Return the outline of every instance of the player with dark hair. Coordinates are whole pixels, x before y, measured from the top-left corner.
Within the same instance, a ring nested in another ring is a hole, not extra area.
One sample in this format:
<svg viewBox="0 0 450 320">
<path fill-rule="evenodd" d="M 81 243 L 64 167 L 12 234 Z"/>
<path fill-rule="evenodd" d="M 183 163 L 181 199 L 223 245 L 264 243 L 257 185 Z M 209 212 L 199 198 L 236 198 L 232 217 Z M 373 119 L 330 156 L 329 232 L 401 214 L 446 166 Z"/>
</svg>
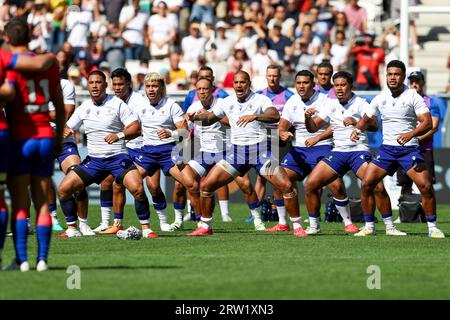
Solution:
<svg viewBox="0 0 450 320">
<path fill-rule="evenodd" d="M 403 84 L 406 77 L 406 67 L 402 61 L 394 60 L 387 64 L 386 80 L 388 88 L 384 90 L 373 99 L 365 115 L 356 125 L 351 137 L 354 141 L 359 139 L 363 131 L 367 129 L 370 122 L 375 120 L 378 114 L 381 114 L 383 125 L 383 143 L 367 168 L 362 182 L 361 193 L 362 207 L 366 223 L 364 228 L 357 235 L 375 235 L 374 214 L 375 205 L 372 196 L 377 185 L 386 175 L 393 175 L 400 166 L 417 186 L 421 193 L 423 206 L 428 226 L 428 235 L 432 238 L 445 238 L 444 233 L 436 227 L 436 200 L 434 190 L 429 178 L 430 171 L 425 164 L 418 145 L 418 137 L 423 135 L 432 128 L 432 119 L 428 108 L 423 98 L 413 89 L 409 88 Z M 392 213 L 383 214 L 383 219 L 392 219 Z"/>
<path fill-rule="evenodd" d="M 7 117 L 10 126 L 11 140 L 10 159 L 8 167 L 8 188 L 11 196 L 12 212 L 11 225 L 15 247 L 16 256 L 8 270 L 19 269 L 27 272 L 29 268 L 27 250 L 27 223 L 31 202 L 28 187 L 31 191 L 31 195 L 37 215 L 36 222 L 36 229 L 38 244 L 37 271 L 44 271 L 48 269 L 47 261 L 52 227 L 52 223 L 48 203 L 48 192 L 53 171 L 53 151 L 60 152 L 61 148 L 64 123 L 64 104 L 59 81 L 59 70 L 56 63 L 47 71 L 39 73 L 20 73 L 10 70 L 6 74 L 6 79 L 15 89 L 15 100 L 6 107 Z M 26 56 L 33 55 L 28 49 L 30 37 L 27 23 L 20 19 L 13 19 L 5 26 L 4 39 L 13 53 Z M 49 101 L 54 104 L 56 115 L 56 135 L 51 127 L 48 106 Z"/>
</svg>

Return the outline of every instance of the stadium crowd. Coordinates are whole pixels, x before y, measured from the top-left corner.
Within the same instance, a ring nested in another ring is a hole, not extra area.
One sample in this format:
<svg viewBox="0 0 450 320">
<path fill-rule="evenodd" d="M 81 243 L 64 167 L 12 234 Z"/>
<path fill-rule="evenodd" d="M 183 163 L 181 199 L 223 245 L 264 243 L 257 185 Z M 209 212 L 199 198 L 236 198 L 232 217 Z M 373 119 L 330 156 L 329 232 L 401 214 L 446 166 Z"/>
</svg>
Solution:
<svg viewBox="0 0 450 320">
<path fill-rule="evenodd" d="M 300 70 L 309 69 L 314 72 L 321 61 L 330 61 L 336 71 L 347 70 L 356 76 L 355 89 L 366 90 L 378 90 L 380 86 L 380 66 L 398 57 L 399 37 L 399 0 L 385 1 L 381 4 L 376 1 L 363 1 L 360 6 L 357 0 L 341 1 L 315 0 L 264 0 L 260 1 L 206 0 L 189 1 L 185 0 L 133 0 L 45 0 L 27 1 L 4 0 L 0 10 L 0 28 L 13 16 L 25 18 L 32 32 L 31 50 L 37 52 L 51 51 L 56 53 L 59 60 L 64 62 L 63 76 L 73 82 L 77 89 L 86 89 L 88 73 L 96 68 L 108 73 L 120 67 L 127 67 L 133 75 L 135 89 L 142 89 L 142 80 L 152 62 L 158 69 L 154 70 L 164 75 L 169 91 L 194 88 L 199 66 L 212 64 L 216 74 L 216 83 L 223 88 L 231 88 L 233 74 L 240 69 L 247 71 L 252 77 L 254 86 L 264 87 L 265 68 L 273 62 L 283 66 L 283 85 L 291 85 L 294 75 Z M 412 32 L 411 47 L 417 46 L 417 36 Z M 134 68 L 128 68 L 131 60 Z"/>
<path fill-rule="evenodd" d="M 211 236 L 216 190 L 219 197 L 222 220 L 229 221 L 226 185 L 235 180 L 243 193 L 257 231 L 290 232 L 292 223 L 294 237 L 320 234 L 320 199 L 323 186 L 329 187 L 344 225 L 344 232 L 360 237 L 375 235 L 374 212 L 377 206 L 389 236 L 406 236 L 393 223 L 390 201 L 381 179 L 401 168 L 421 191 L 429 238 L 445 238 L 444 234 L 436 225 L 436 202 L 433 188 L 432 157 L 424 159 L 423 143 L 432 138 L 435 114 L 423 90 L 425 78 L 420 71 L 407 76 L 405 64 L 396 59 L 390 60 L 385 69 L 387 87 L 370 103 L 354 94 L 354 89 L 381 90 L 379 67 L 385 63 L 384 49 L 374 46 L 374 34 L 368 31 L 365 10 L 352 0 L 339 13 L 325 1 L 269 1 L 215 1 L 194 1 L 183 26 L 183 1 L 132 1 L 127 7 L 125 1 L 75 1 L 69 6 L 61 5 L 59 30 L 71 31 L 59 37 L 56 26 L 40 33 L 51 20 L 45 11 L 53 1 L 35 1 L 30 8 L 28 0 L 4 26 L 3 43 L 10 51 L 0 50 L 1 79 L 0 96 L 6 111 L 0 114 L 0 143 L 5 153 L 0 164 L 0 259 L 7 228 L 8 210 L 4 196 L 6 183 L 11 197 L 11 227 L 16 256 L 8 269 L 28 271 L 27 238 L 31 203 L 37 212 L 36 227 L 38 251 L 37 271 L 48 270 L 48 252 L 52 229 L 62 231 L 57 238 L 68 238 L 101 234 L 116 234 L 123 239 L 159 237 L 150 227 L 150 204 L 144 191 L 144 184 L 149 189 L 162 232 L 181 230 L 186 219 L 199 219 L 197 227 L 189 236 Z M 365 225 L 359 229 L 351 220 L 349 200 L 341 177 L 350 170 L 362 181 L 361 196 Z M 102 223 L 92 231 L 87 220 L 88 186 L 93 183 L 101 184 Z M 271 228 L 265 228 L 259 209 L 264 198 L 266 181 L 273 185 L 279 223 Z M 178 66 L 182 61 L 195 63 L 196 72 L 182 107 L 167 95 L 172 84 L 179 90 L 188 76 Z M 176 180 L 173 196 L 175 222 L 168 223 L 166 196 L 160 186 L 160 172 Z M 136 214 L 142 230 L 122 227 L 126 189 L 134 197 Z M 377 130 L 379 114 L 384 120 L 383 144 L 373 157 L 369 151 L 366 132 Z M 309 226 L 303 230 L 299 209 L 298 182 L 308 177 L 305 194 Z M 82 125 L 87 136 L 88 157 L 81 159 L 73 136 Z M 133 83 L 131 74 L 124 68 L 126 59 L 138 60 L 142 70 L 139 87 Z M 226 63 L 228 72 L 223 81 L 218 81 L 208 64 L 216 61 Z M 51 186 L 55 156 L 65 176 L 59 186 Z M 148 70 L 149 60 L 169 58 L 169 68 L 155 71 Z M 88 89 L 89 97 L 76 108 L 76 86 Z M 255 92 L 252 88 L 253 79 L 263 77 L 268 87 Z M 60 227 L 56 209 L 56 194 L 68 228 Z M 226 28 L 239 35 L 226 50 Z M 259 175 L 254 187 L 247 173 L 253 167 Z M 286 154 L 280 155 L 275 148 L 278 142 L 288 146 Z M 40 20 L 36 31 L 32 26 L 36 15 L 48 16 L 48 20 Z M 188 197 L 193 209 L 193 216 L 183 214 Z M 232 96 L 221 89 L 219 85 L 232 88 Z M 57 50 L 56 60 L 51 54 L 36 54 Z M 351 68 L 351 57 L 357 64 L 356 71 Z M 217 35 L 202 38 L 209 32 L 217 31 Z M 1 14 L 7 18 L 11 13 L 9 9 Z M 143 43 L 132 43 L 139 35 Z M 127 41 L 126 32 L 135 32 Z M 141 8 L 153 13 L 149 18 Z M 129 27 L 140 21 L 141 27 Z M 115 94 L 107 94 L 108 85 Z M 216 15 L 226 19 L 216 22 Z M 230 128 L 226 135 L 223 130 L 225 126 Z"/>
</svg>

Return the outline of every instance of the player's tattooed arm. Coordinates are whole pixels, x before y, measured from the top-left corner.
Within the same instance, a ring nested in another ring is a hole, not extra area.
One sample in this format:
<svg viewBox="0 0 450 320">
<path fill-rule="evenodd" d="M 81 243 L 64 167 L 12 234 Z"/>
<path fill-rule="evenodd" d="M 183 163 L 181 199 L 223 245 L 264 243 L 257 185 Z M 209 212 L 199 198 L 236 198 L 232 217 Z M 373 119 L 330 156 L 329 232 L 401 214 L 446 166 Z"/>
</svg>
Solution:
<svg viewBox="0 0 450 320">
<path fill-rule="evenodd" d="M 315 116 L 317 112 L 317 108 L 310 108 L 306 110 L 305 115 L 305 125 L 308 132 L 313 133 L 317 132 L 319 129 L 323 127 L 326 123 L 324 120 L 319 117 Z"/>
</svg>

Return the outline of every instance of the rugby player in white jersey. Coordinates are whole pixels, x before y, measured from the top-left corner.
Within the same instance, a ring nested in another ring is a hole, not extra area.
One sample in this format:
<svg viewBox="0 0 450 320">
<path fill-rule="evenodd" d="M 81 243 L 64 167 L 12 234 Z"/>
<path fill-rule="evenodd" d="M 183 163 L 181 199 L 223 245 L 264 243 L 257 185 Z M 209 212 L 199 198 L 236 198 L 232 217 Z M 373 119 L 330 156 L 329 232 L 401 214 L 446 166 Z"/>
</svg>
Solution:
<svg viewBox="0 0 450 320">
<path fill-rule="evenodd" d="M 69 172 L 62 181 L 58 189 L 61 207 L 66 217 L 68 228 L 61 236 L 66 237 L 73 237 L 80 236 L 76 229 L 76 203 L 72 195 L 93 183 L 100 183 L 112 173 L 116 182 L 125 186 L 135 198 L 135 202 L 140 204 L 136 209 L 143 231 L 143 237 L 149 238 L 153 233 L 149 226 L 150 211 L 140 175 L 127 152 L 125 145 L 125 139 L 129 140 L 139 136 L 141 132 L 141 127 L 137 118 L 129 107 L 120 99 L 106 93 L 107 84 L 106 77 L 101 71 L 96 70 L 90 73 L 88 80 L 88 88 L 91 98 L 83 102 L 81 106 L 77 108 L 66 124 L 65 137 L 69 136 L 73 129 L 77 129 L 83 124 L 87 137 L 88 156 L 84 159 L 82 163 Z"/>
<path fill-rule="evenodd" d="M 353 78 L 349 72 L 339 71 L 333 77 L 334 88 L 337 99 L 327 99 L 324 104 L 317 107 L 308 109 L 305 114 L 305 124 L 309 132 L 315 132 L 325 125 L 330 124 L 333 129 L 333 137 L 334 147 L 331 153 L 320 161 L 310 174 L 305 187 L 307 211 L 316 216 L 320 211 L 320 190 L 326 185 L 338 178 L 344 176 L 350 169 L 361 180 L 364 176 L 366 170 L 371 159 L 371 155 L 369 151 L 367 135 L 361 135 L 360 141 L 354 142 L 348 139 L 354 127 L 365 113 L 369 105 L 366 100 L 357 96 L 352 92 Z M 389 197 L 381 180 L 373 191 L 379 210 L 384 216 L 392 211 Z M 346 232 L 358 234 L 359 230 L 351 221 L 350 211 L 346 210 L 342 215 Z M 386 219 L 386 235 L 402 236 L 407 234 L 396 229 L 392 223 L 392 219 Z M 334 198 L 334 202 L 342 207 L 348 205 L 348 197 L 344 199 L 338 199 Z M 368 127 L 369 131 L 378 131 L 378 125 L 376 121 L 371 121 Z M 315 228 L 315 233 L 320 233 L 320 227 L 318 221 L 313 226 L 311 223 L 311 228 Z"/>
<path fill-rule="evenodd" d="M 206 176 L 211 169 L 224 158 L 224 133 L 221 129 L 221 123 L 228 126 L 229 124 L 227 116 L 223 118 L 211 125 L 202 125 L 201 120 L 195 123 L 189 122 L 191 127 L 196 126 L 195 131 L 199 132 L 200 144 L 199 154 L 189 161 L 187 166 L 184 167 L 182 171 L 184 180 L 186 185 L 191 186 L 191 190 L 195 190 L 195 192 L 190 192 L 191 202 L 197 212 L 201 214 L 201 208 L 197 208 L 200 203 L 199 190 L 199 184 L 202 177 Z M 200 78 L 197 82 L 196 87 L 199 100 L 193 103 L 188 109 L 185 118 L 188 121 L 197 114 L 203 114 L 214 109 L 215 105 L 220 105 L 222 99 L 213 96 L 214 87 L 212 81 L 207 78 Z M 259 202 L 255 191 L 249 181 L 237 181 L 236 181 L 243 192 L 246 201 L 253 215 L 256 215 L 255 220 L 255 228 L 259 217 L 257 209 Z M 260 217 L 258 222 L 262 223 Z"/>
<path fill-rule="evenodd" d="M 166 176 L 171 176 L 179 182 L 183 184 L 190 193 L 191 187 L 184 184 L 183 177 L 178 165 L 181 159 L 177 145 L 180 139 L 188 138 L 188 130 L 187 123 L 184 118 L 184 113 L 180 106 L 172 99 L 167 97 L 165 82 L 161 75 L 157 73 L 151 72 L 144 78 L 146 95 L 145 104 L 135 107 L 135 113 L 142 124 L 143 145 L 134 159 L 136 165 L 142 176 L 148 180 L 161 169 Z M 158 186 L 158 190 L 150 189 L 155 207 L 162 225 L 164 222 L 161 217 L 166 217 L 166 198 L 162 191 Z M 180 217 L 176 217 L 176 221 L 182 221 L 182 212 Z"/>
<path fill-rule="evenodd" d="M 63 152 L 56 157 L 62 172 L 66 174 L 80 163 L 81 160 L 73 134 L 63 139 Z M 79 226 L 81 234 L 85 236 L 90 236 L 95 235 L 88 224 L 87 218 L 88 212 L 88 195 L 85 189 L 74 194 L 74 197 L 77 203 L 77 207 Z M 66 79 L 61 79 L 60 82 L 62 90 L 64 102 L 66 122 L 74 112 L 76 105 L 76 94 L 74 86 Z M 55 231 L 60 231 L 64 230 L 59 223 L 57 218 L 56 199 L 56 194 L 54 184 L 51 182 L 48 196 L 49 208 L 52 218 L 52 229 Z M 49 103 L 49 110 L 51 119 L 54 120 L 56 115 L 53 103 Z M 55 123 L 51 122 L 52 128 L 56 127 Z"/>
<path fill-rule="evenodd" d="M 283 168 L 278 165 L 278 161 L 272 157 L 268 151 L 266 130 L 262 123 L 274 123 L 279 121 L 280 116 L 270 99 L 263 95 L 257 94 L 251 91 L 251 82 L 248 73 L 244 71 L 239 71 L 234 75 L 233 86 L 236 95 L 225 98 L 209 112 L 191 115 L 190 121 L 202 121 L 202 125 L 210 125 L 227 116 L 231 127 L 231 148 L 227 151 L 226 158 L 215 165 L 200 184 L 201 221 L 198 227 L 191 235 L 193 236 L 212 235 L 212 214 L 214 207 L 214 191 L 233 180 L 237 176 L 242 176 L 253 167 L 271 183 L 282 192 L 286 207 L 294 226 L 294 236 L 303 237 L 308 236 L 301 226 L 297 193 Z"/>
<path fill-rule="evenodd" d="M 432 119 L 428 108 L 423 98 L 413 89 L 408 88 L 404 83 L 406 75 L 406 68 L 403 62 L 394 60 L 387 64 L 386 80 L 388 88 L 384 90 L 373 99 L 365 115 L 357 124 L 351 135 L 352 140 L 356 141 L 367 128 L 371 119 L 375 119 L 380 113 L 383 124 L 383 142 L 366 171 L 362 181 L 361 194 L 362 207 L 366 223 L 365 227 L 360 231 L 361 235 L 375 235 L 374 214 L 375 205 L 371 196 L 378 183 L 387 175 L 393 175 L 400 166 L 417 186 L 422 196 L 422 203 L 428 226 L 428 236 L 434 238 L 445 238 L 444 234 L 436 225 L 436 202 L 434 190 L 429 178 L 429 170 L 425 164 L 420 151 L 417 137 L 422 135 L 432 128 Z"/>
<path fill-rule="evenodd" d="M 293 147 L 283 159 L 280 164 L 286 171 L 293 184 L 297 181 L 303 181 L 311 172 L 318 162 L 330 153 L 333 147 L 331 127 L 322 128 L 315 133 L 311 133 L 306 129 L 305 120 L 305 111 L 311 108 L 320 106 L 324 104 L 328 95 L 315 90 L 314 76 L 309 70 L 301 70 L 296 74 L 295 81 L 295 86 L 297 93 L 286 102 L 279 125 L 279 133 L 281 140 L 286 141 L 292 140 Z M 344 185 L 341 178 L 339 178 L 329 184 L 328 187 L 335 199 L 341 200 L 346 198 Z M 315 234 L 319 231 L 315 227 L 319 219 L 319 213 L 309 213 L 310 226 L 305 232 L 309 234 Z M 341 216 L 345 215 L 348 210 L 348 204 L 341 202 L 335 202 L 337 208 Z M 289 226 L 278 225 L 279 231 L 289 231 Z M 291 127 L 295 127 L 295 134 L 290 131 Z"/>
<path fill-rule="evenodd" d="M 108 228 L 109 216 L 107 216 L 107 211 L 102 205 L 102 224 L 94 231 L 98 230 L 102 234 L 114 234 L 123 228 L 122 227 L 121 222 L 123 218 L 124 208 L 126 202 L 125 189 L 121 185 L 112 182 L 115 180 L 110 176 L 102 182 L 101 186 L 103 190 L 113 190 L 113 200 L 112 202 L 114 210 L 114 224 Z M 140 93 L 132 90 L 132 81 L 130 73 L 125 68 L 118 68 L 111 73 L 112 86 L 116 97 L 117 97 L 124 101 L 133 111 L 138 107 L 146 104 L 146 98 Z M 142 135 L 125 143 L 129 154 L 132 159 L 139 155 L 139 151 L 143 144 L 143 140 Z M 160 226 L 162 231 L 174 231 L 167 222 L 167 215 L 159 209 L 162 205 L 164 210 L 166 206 L 165 199 L 162 204 L 155 204 L 155 209 L 160 219 Z M 148 190 L 153 190 L 150 186 Z M 160 188 L 158 183 L 157 188 Z"/>
</svg>

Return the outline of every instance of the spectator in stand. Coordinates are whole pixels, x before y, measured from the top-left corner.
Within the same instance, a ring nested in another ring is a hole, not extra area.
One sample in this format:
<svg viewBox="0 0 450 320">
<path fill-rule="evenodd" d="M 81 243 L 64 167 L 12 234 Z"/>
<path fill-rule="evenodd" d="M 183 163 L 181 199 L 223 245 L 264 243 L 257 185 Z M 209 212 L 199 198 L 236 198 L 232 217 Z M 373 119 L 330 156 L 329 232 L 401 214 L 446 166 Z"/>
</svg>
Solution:
<svg viewBox="0 0 450 320">
<path fill-rule="evenodd" d="M 302 12 L 302 8 L 300 6 L 300 1 L 296 0 L 287 0 L 286 3 L 286 19 L 292 19 L 295 21 L 295 25 L 298 25 L 299 21 L 299 9 L 300 7 L 300 12 Z"/>
<path fill-rule="evenodd" d="M 332 65 L 334 66 L 336 71 L 340 71 L 345 69 L 345 64 L 348 51 L 348 47 L 345 43 L 345 33 L 342 31 L 338 30 L 336 33 L 336 37 L 335 41 L 332 45 L 331 49 L 331 53 L 335 60 L 335 64 Z"/>
<path fill-rule="evenodd" d="M 181 10 L 183 4 L 183 0 L 154 0 L 152 9 L 153 13 L 159 13 L 160 9 L 162 8 L 158 5 L 163 2 L 167 5 L 166 6 L 168 11 L 169 16 L 170 16 L 177 21 L 177 28 L 178 26 L 179 14 Z"/>
<path fill-rule="evenodd" d="M 233 81 L 235 74 L 241 70 L 242 68 L 242 61 L 240 60 L 235 60 L 231 66 L 229 66 L 229 70 L 224 79 L 222 85 L 223 88 L 233 88 Z"/>
<path fill-rule="evenodd" d="M 288 38 L 285 36 L 281 34 L 282 24 L 277 21 L 273 24 L 273 28 L 269 31 L 269 38 L 268 42 L 269 44 L 269 48 L 274 50 L 277 52 L 279 60 L 283 60 L 284 57 L 286 52 L 285 51 L 286 47 L 288 47 L 292 45 L 292 41 Z"/>
<path fill-rule="evenodd" d="M 68 71 L 70 64 L 70 62 L 67 55 L 64 51 L 60 50 L 56 53 L 56 59 L 58 60 L 60 68 L 60 77 L 63 79 L 68 79 Z"/>
<path fill-rule="evenodd" d="M 234 41 L 226 36 L 226 32 L 228 25 L 223 21 L 218 21 L 216 24 L 216 30 L 217 30 L 215 39 L 211 46 L 211 61 L 221 62 L 226 61 L 231 54 L 233 46 Z"/>
<path fill-rule="evenodd" d="M 354 38 L 355 34 L 356 34 L 356 30 L 353 26 L 348 24 L 348 21 L 346 15 L 342 12 L 338 12 L 335 17 L 334 24 L 330 31 L 330 40 L 334 43 L 336 40 L 336 35 L 338 31 L 341 31 L 345 33 L 345 38 L 348 42 L 349 41 Z"/>
<path fill-rule="evenodd" d="M 87 55 L 86 51 L 82 50 L 84 51 L 79 51 L 77 55 L 75 60 L 77 64 L 78 69 L 80 73 L 81 80 L 80 84 L 85 90 L 87 87 L 89 74 L 93 71 L 98 69 L 98 67 L 94 66 L 91 65 Z"/>
<path fill-rule="evenodd" d="M 238 71 L 241 69 L 246 72 L 250 74 L 252 74 L 252 63 L 243 47 L 236 45 L 234 49 L 234 51 L 233 55 L 229 57 L 227 61 L 227 65 L 229 69 L 236 69 L 237 65 L 238 65 L 237 62 L 241 63 L 240 64 L 240 69 L 236 70 Z"/>
<path fill-rule="evenodd" d="M 177 85 L 177 81 L 181 79 L 181 78 L 177 80 L 173 80 L 170 76 L 170 72 L 169 69 L 165 68 L 162 68 L 159 72 L 163 79 L 166 85 L 167 94 L 168 93 L 173 93 L 177 91 L 178 90 Z"/>
<path fill-rule="evenodd" d="M 64 16 L 64 13 L 66 9 L 66 0 L 49 0 L 50 11 L 52 14 L 52 26 L 50 32 L 51 33 L 50 37 L 51 37 L 49 50 L 54 52 L 59 50 L 64 42 L 66 36 L 65 31 L 61 27 L 62 20 Z"/>
<path fill-rule="evenodd" d="M 27 22 L 31 31 L 32 38 L 29 43 L 29 47 L 36 47 L 40 48 L 40 52 L 50 51 L 52 46 L 51 45 L 51 33 L 52 15 L 48 11 L 48 0 L 35 0 L 32 9 L 30 13 L 27 17 Z"/>
<path fill-rule="evenodd" d="M 321 42 L 320 37 L 313 33 L 312 29 L 312 25 L 309 23 L 305 23 L 301 29 L 301 32 L 296 33 L 298 38 L 301 38 L 305 40 L 308 44 L 308 51 L 311 55 L 315 56 L 319 54 L 320 52 Z M 298 27 L 297 30 L 298 32 Z"/>
<path fill-rule="evenodd" d="M 125 55 L 124 42 L 120 34 L 118 26 L 114 24 L 108 24 L 108 31 L 107 35 L 104 40 L 104 48 L 106 61 L 108 61 L 111 70 L 115 70 L 118 68 L 125 68 Z"/>
<path fill-rule="evenodd" d="M 236 0 L 231 0 L 228 2 L 229 4 L 228 19 L 228 23 L 232 26 L 238 29 L 245 23 L 243 4 L 242 1 Z"/>
<path fill-rule="evenodd" d="M 182 39 L 181 45 L 183 53 L 183 61 L 188 62 L 197 62 L 200 56 L 204 56 L 205 52 L 205 47 L 206 39 L 201 35 L 200 30 L 200 24 L 195 21 L 191 23 L 189 29 L 190 35 Z"/>
<path fill-rule="evenodd" d="M 257 76 L 262 77 L 266 75 L 267 68 L 269 65 L 278 64 L 279 62 L 278 56 L 276 50 L 270 50 L 268 46 L 268 41 L 263 38 L 259 38 L 257 42 L 258 51 L 256 55 L 251 58 L 252 64 L 253 76 Z"/>
<path fill-rule="evenodd" d="M 100 65 L 105 59 L 104 46 L 101 40 L 102 39 L 96 39 L 92 38 L 89 40 L 89 44 L 87 50 L 87 55 L 91 65 L 96 66 L 100 66 Z"/>
<path fill-rule="evenodd" d="M 362 40 L 357 39 L 351 52 L 355 58 L 357 63 L 357 71 L 356 82 L 354 86 L 355 90 L 380 90 L 381 86 L 379 72 L 379 68 L 383 66 L 385 58 L 384 49 L 374 46 L 375 35 L 372 33 L 366 33 L 363 38 L 365 42 L 358 42 Z"/>
<path fill-rule="evenodd" d="M 139 0 L 133 0 L 131 4 L 122 8 L 119 18 L 119 29 L 125 45 L 126 60 L 138 60 L 141 58 L 144 46 L 144 38 L 147 37 L 147 22 L 149 18 L 147 13 L 140 8 L 139 4 Z"/>
<path fill-rule="evenodd" d="M 170 78 L 173 83 L 180 79 L 184 79 L 186 82 L 187 78 L 187 74 L 185 70 L 181 68 L 180 68 L 179 64 L 181 59 L 180 54 L 176 52 L 172 52 L 169 57 L 169 61 L 170 67 L 169 72 L 170 70 Z"/>
<path fill-rule="evenodd" d="M 197 70 L 193 70 L 190 75 L 189 78 L 189 90 L 195 90 L 196 88 L 196 84 L 198 80 L 199 76 L 198 77 L 198 72 Z M 186 99 L 185 100 L 186 102 Z M 184 104 L 183 105 L 184 107 Z"/>
<path fill-rule="evenodd" d="M 193 0 L 194 4 L 193 4 L 190 17 L 190 21 L 199 21 L 199 22 L 212 25 L 214 22 L 214 16 L 213 1 L 211 0 Z"/>
<path fill-rule="evenodd" d="M 409 13 L 409 30 L 410 42 L 411 46 L 414 50 L 418 50 L 422 48 L 419 44 L 416 29 L 415 22 L 418 18 L 418 13 Z M 401 0 L 390 0 L 390 20 L 394 21 L 400 18 L 400 14 Z M 421 1 L 415 0 L 409 0 L 408 3 L 409 6 L 415 6 Z"/>
<path fill-rule="evenodd" d="M 296 65 L 296 69 L 297 71 L 306 70 L 310 70 L 314 63 L 314 56 L 308 52 L 308 46 L 309 44 L 306 39 L 302 38 L 301 39 L 297 39 L 295 43 L 295 60 L 294 65 Z"/>
<path fill-rule="evenodd" d="M 388 63 L 393 60 L 400 60 L 400 51 L 399 53 L 400 45 L 400 33 L 397 27 L 393 25 L 390 25 L 386 27 L 380 40 L 382 48 L 385 50 L 385 63 Z"/>
<path fill-rule="evenodd" d="M 75 88 L 76 92 L 81 92 L 79 91 L 85 90 L 82 85 L 81 82 L 81 74 L 78 68 L 74 66 L 72 66 L 67 70 L 68 79 L 70 82 Z"/>
<path fill-rule="evenodd" d="M 323 62 L 329 62 L 336 70 L 339 65 L 339 63 L 335 56 L 333 55 L 331 50 L 332 46 L 331 41 L 327 40 L 323 42 L 322 48 L 322 52 L 318 55 L 315 57 L 314 64 L 320 65 Z M 331 80 L 331 75 L 330 78 Z"/>
<path fill-rule="evenodd" d="M 358 4 L 358 0 L 349 0 L 349 4 L 345 7 L 344 12 L 347 18 L 348 23 L 353 26 L 356 30 L 358 34 L 362 34 L 368 31 L 367 26 L 367 13 L 365 8 L 359 6 Z"/>
<path fill-rule="evenodd" d="M 177 22 L 175 17 L 168 15 L 168 8 L 166 2 L 159 2 L 157 5 L 157 10 L 158 14 L 151 15 L 148 21 L 148 36 L 146 40 L 146 45 L 150 44 L 150 54 L 153 59 L 162 59 L 166 58 L 169 54 L 170 45 L 172 45 L 175 39 L 176 35 Z"/>
<path fill-rule="evenodd" d="M 284 87 L 292 87 L 295 82 L 295 75 L 296 73 L 295 68 L 293 64 L 290 60 L 284 60 L 283 62 L 283 66 L 281 80 L 280 84 Z"/>
<path fill-rule="evenodd" d="M 75 62 L 75 59 L 76 55 L 74 54 L 72 46 L 67 42 L 64 42 L 62 47 L 61 50 L 62 51 L 66 54 L 66 59 L 67 57 L 68 64 Z"/>
<path fill-rule="evenodd" d="M 69 10 L 67 10 L 60 27 L 68 32 L 68 36 L 67 41 L 72 47 L 74 56 L 76 56 L 78 52 L 84 50 L 88 43 L 88 39 L 90 27 L 90 25 L 93 21 L 93 16 L 91 12 L 82 10 L 81 7 L 82 0 L 73 0 L 72 5 Z"/>
<path fill-rule="evenodd" d="M 269 21 L 268 26 L 269 29 L 272 29 L 274 24 L 277 22 L 282 24 L 281 33 L 282 35 L 288 37 L 286 38 L 292 39 L 294 38 L 294 34 L 296 22 L 293 18 L 288 18 L 286 15 L 286 8 L 282 5 L 278 5 L 275 10 L 275 13 L 273 18 Z"/>
<path fill-rule="evenodd" d="M 260 23 L 258 22 L 249 21 L 244 24 L 241 29 L 241 33 L 237 42 L 236 45 L 241 47 L 244 49 L 248 56 L 252 56 L 256 54 L 257 50 L 256 42 L 258 38 L 266 38 L 266 33 L 261 27 Z"/>
<path fill-rule="evenodd" d="M 104 10 L 106 17 L 107 22 L 118 26 L 119 24 L 119 18 L 122 8 L 128 4 L 128 0 L 100 0 Z"/>
</svg>

